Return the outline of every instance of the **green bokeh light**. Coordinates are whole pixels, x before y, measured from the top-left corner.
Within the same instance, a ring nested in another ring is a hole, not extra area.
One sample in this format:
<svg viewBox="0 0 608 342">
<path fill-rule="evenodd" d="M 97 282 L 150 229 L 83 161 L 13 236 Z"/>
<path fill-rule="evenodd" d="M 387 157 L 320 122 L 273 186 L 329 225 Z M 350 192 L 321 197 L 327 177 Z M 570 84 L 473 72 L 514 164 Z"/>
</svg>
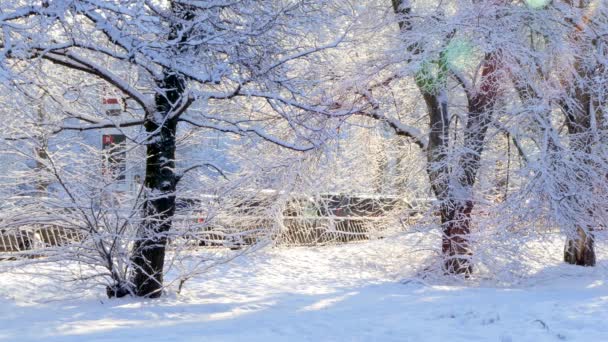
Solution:
<svg viewBox="0 0 608 342">
<path fill-rule="evenodd" d="M 438 59 L 434 60 L 428 60 L 423 62 L 416 74 L 416 84 L 424 91 L 430 93 L 435 93 L 446 86 L 449 69 L 456 70 L 462 70 L 475 67 L 475 62 L 479 58 L 475 58 L 476 50 L 469 40 L 458 38 L 449 40 L 450 41 L 439 54 Z"/>
<path fill-rule="evenodd" d="M 525 3 L 531 8 L 535 9 L 539 9 L 544 7 L 547 5 L 548 5 L 551 0 L 525 0 Z"/>
<path fill-rule="evenodd" d="M 458 69 L 462 69 L 468 67 L 472 62 L 474 60 L 473 55 L 473 47 L 470 42 L 462 39 L 453 39 L 448 45 L 445 50 L 445 57 L 447 62 L 450 66 Z"/>
</svg>

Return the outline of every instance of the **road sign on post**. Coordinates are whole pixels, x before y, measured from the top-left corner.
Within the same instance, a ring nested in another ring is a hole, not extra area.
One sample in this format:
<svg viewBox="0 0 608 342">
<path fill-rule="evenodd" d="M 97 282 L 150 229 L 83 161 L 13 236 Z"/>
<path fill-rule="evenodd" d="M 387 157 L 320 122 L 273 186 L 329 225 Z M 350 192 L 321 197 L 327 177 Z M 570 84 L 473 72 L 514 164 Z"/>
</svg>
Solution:
<svg viewBox="0 0 608 342">
<path fill-rule="evenodd" d="M 102 149 L 104 153 L 103 173 L 104 175 L 109 176 L 120 183 L 124 183 L 126 179 L 126 136 L 122 134 L 104 134 L 102 137 Z"/>
<path fill-rule="evenodd" d="M 113 97 L 105 97 L 107 98 L 103 98 L 103 103 L 105 110 L 106 114 L 109 116 L 119 116 L 122 112 L 122 106 L 120 102 L 119 98 Z"/>
</svg>

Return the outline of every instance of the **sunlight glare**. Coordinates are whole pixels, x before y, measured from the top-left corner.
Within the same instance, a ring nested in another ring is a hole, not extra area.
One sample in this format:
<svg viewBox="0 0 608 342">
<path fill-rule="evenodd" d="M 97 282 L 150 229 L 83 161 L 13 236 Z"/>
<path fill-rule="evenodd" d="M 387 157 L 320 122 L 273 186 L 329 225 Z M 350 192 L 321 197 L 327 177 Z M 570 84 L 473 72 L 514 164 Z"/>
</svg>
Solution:
<svg viewBox="0 0 608 342">
<path fill-rule="evenodd" d="M 525 0 L 526 4 L 531 8 L 535 9 L 539 9 L 545 7 L 551 1 L 549 0 Z"/>
<path fill-rule="evenodd" d="M 461 69 L 465 68 L 472 62 L 473 47 L 468 41 L 460 39 L 456 39 L 451 41 L 448 45 L 446 49 L 446 58 L 448 63 L 452 66 Z"/>
</svg>

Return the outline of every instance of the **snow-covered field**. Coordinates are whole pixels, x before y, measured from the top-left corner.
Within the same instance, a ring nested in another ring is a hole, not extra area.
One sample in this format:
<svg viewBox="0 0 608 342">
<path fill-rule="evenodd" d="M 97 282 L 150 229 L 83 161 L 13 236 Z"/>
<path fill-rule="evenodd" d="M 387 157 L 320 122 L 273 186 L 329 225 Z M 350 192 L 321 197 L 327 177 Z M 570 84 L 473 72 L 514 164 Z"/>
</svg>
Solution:
<svg viewBox="0 0 608 342">
<path fill-rule="evenodd" d="M 55 294 L 49 293 L 49 279 L 28 275 L 0 275 L 0 341 L 329 341 L 581 341 L 608 341 L 608 264 L 604 260 L 595 268 L 583 268 L 559 264 L 559 252 L 553 258 L 556 262 L 514 285 L 506 287 L 491 281 L 460 282 L 437 278 L 425 280 L 406 276 L 407 270 L 398 266 L 405 258 L 396 244 L 385 240 L 366 243 L 329 247 L 269 249 L 237 259 L 189 282 L 181 294 L 170 294 L 158 300 L 122 299 L 107 300 L 100 289 L 76 292 L 66 291 Z"/>
</svg>

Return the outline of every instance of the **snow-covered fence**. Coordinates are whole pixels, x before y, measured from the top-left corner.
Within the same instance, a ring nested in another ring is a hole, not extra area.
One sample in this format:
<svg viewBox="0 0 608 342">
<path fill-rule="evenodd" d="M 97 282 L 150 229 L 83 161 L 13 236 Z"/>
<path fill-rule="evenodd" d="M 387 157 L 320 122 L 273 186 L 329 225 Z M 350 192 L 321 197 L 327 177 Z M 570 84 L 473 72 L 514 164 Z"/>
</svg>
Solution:
<svg viewBox="0 0 608 342">
<path fill-rule="evenodd" d="M 187 234 L 176 232 L 177 238 L 189 240 L 194 246 L 211 247 L 222 247 L 239 248 L 267 241 L 276 246 L 308 246 L 346 243 L 356 241 L 362 241 L 377 238 L 381 238 L 388 228 L 387 219 L 380 217 L 337 217 L 303 216 L 273 218 L 268 216 L 264 217 L 253 217 L 241 216 L 239 217 L 225 217 L 211 224 L 196 228 L 186 228 L 191 232 Z"/>
<path fill-rule="evenodd" d="M 341 217 L 337 218 L 325 217 L 290 217 L 284 219 L 284 228 L 278 235 L 275 242 L 280 245 L 311 245 L 333 243 L 344 243 L 354 241 L 361 241 L 380 236 L 379 232 L 382 225 L 382 218 L 372 217 Z"/>
<path fill-rule="evenodd" d="M 238 218 L 227 228 L 217 226 L 203 230 L 200 234 L 201 245 L 208 246 L 224 245 L 234 247 L 257 244 L 260 240 L 270 238 L 275 245 L 282 246 L 322 245 L 326 244 L 345 243 L 355 241 L 362 241 L 381 236 L 380 232 L 384 226 L 381 218 L 367 217 L 335 217 L 303 216 L 301 217 L 285 217 L 281 220 L 273 220 L 269 218 L 261 218 L 257 220 L 250 218 Z"/>
<path fill-rule="evenodd" d="M 19 252 L 29 250 L 31 250 L 39 240 L 34 230 L 18 229 L 20 230 L 3 230 L 0 234 L 0 252 Z"/>
<path fill-rule="evenodd" d="M 384 237 L 390 230 L 400 229 L 411 224 L 414 219 L 429 208 L 430 202 L 422 200 L 408 202 L 395 196 L 350 195 L 338 194 L 322 194 L 312 197 L 289 195 L 285 196 L 282 203 L 276 198 L 280 194 L 268 192 L 246 197 L 226 200 L 234 203 L 224 204 L 218 213 L 210 213 L 209 203 L 191 201 L 187 209 L 188 214 L 180 216 L 174 232 L 176 238 L 181 239 L 185 237 L 199 246 L 221 246 L 235 248 L 256 244 L 262 241 L 270 242 L 274 245 L 281 246 L 315 245 L 344 243 Z"/>
<path fill-rule="evenodd" d="M 55 226 L 41 227 L 10 228 L 0 230 L 0 257 L 4 254 L 11 253 L 11 257 L 15 257 L 15 253 L 22 254 L 28 256 L 39 255 L 43 255 L 45 249 L 66 245 L 81 241 L 85 237 L 82 233 L 72 229 Z"/>
<path fill-rule="evenodd" d="M 382 218 L 372 217 L 320 217 L 316 216 L 304 217 L 284 217 L 282 223 L 267 217 L 232 217 L 221 224 L 199 227 L 191 234 L 178 235 L 178 238 L 190 240 L 195 246 L 204 247 L 223 247 L 238 248 L 255 244 L 269 237 L 276 245 L 285 246 L 310 245 L 341 243 L 367 240 L 373 238 L 381 237 L 381 231 L 385 226 Z M 82 242 L 85 237 L 83 233 L 72 229 L 56 226 L 7 229 L 0 231 L 0 255 L 6 254 L 13 258 L 20 256 L 42 256 L 50 249 Z"/>
</svg>

